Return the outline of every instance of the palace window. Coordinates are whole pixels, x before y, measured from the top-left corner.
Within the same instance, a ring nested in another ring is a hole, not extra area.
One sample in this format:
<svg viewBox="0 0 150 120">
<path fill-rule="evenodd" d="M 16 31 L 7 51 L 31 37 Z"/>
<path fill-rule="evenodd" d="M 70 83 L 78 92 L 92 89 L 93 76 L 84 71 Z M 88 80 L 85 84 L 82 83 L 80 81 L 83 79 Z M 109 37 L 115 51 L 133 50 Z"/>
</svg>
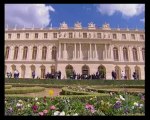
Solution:
<svg viewBox="0 0 150 120">
<path fill-rule="evenodd" d="M 135 39 L 135 34 L 131 34 L 131 39 Z"/>
<path fill-rule="evenodd" d="M 126 34 L 122 34 L 122 39 L 126 39 Z"/>
<path fill-rule="evenodd" d="M 29 38 L 29 33 L 26 33 L 26 38 Z"/>
<path fill-rule="evenodd" d="M 145 59 L 145 48 L 142 48 L 142 57 L 144 61 Z"/>
<path fill-rule="evenodd" d="M 5 59 L 8 59 L 9 55 L 10 47 L 8 45 L 6 48 Z"/>
<path fill-rule="evenodd" d="M 57 38 L 57 33 L 53 33 L 53 37 L 56 38 Z"/>
<path fill-rule="evenodd" d="M 20 34 L 18 33 L 17 35 L 17 39 L 20 39 Z"/>
<path fill-rule="evenodd" d="M 19 49 L 16 45 L 14 52 L 14 60 L 16 60 L 18 56 L 18 51 Z"/>
<path fill-rule="evenodd" d="M 56 55 L 57 49 L 56 51 L 56 46 L 53 46 L 52 49 L 52 59 L 55 60 L 56 60 L 56 57 L 57 53 Z"/>
<path fill-rule="evenodd" d="M 117 39 L 117 35 L 115 34 L 113 34 L 113 39 Z"/>
<path fill-rule="evenodd" d="M 23 49 L 23 60 L 26 60 L 27 58 L 28 47 L 26 45 Z"/>
<path fill-rule="evenodd" d="M 47 33 L 44 33 L 44 38 L 47 38 Z"/>
<path fill-rule="evenodd" d="M 118 49 L 116 47 L 114 48 L 113 49 L 114 60 L 117 61 L 119 60 L 118 53 Z"/>
<path fill-rule="evenodd" d="M 37 47 L 35 46 L 33 47 L 32 60 L 35 60 L 37 55 Z"/>
<path fill-rule="evenodd" d="M 38 33 L 35 33 L 35 38 L 38 38 Z"/>
<path fill-rule="evenodd" d="M 97 38 L 101 38 L 101 33 L 97 33 Z"/>
<path fill-rule="evenodd" d="M 83 33 L 83 38 L 87 38 L 87 33 Z"/>
<path fill-rule="evenodd" d="M 42 60 L 46 60 L 47 48 L 45 45 L 42 49 Z"/>
<path fill-rule="evenodd" d="M 123 53 L 124 61 L 128 61 L 128 51 L 126 47 L 123 48 Z"/>
<path fill-rule="evenodd" d="M 140 39 L 143 40 L 144 40 L 144 35 L 140 35 Z"/>
<path fill-rule="evenodd" d="M 8 39 L 11 39 L 11 34 L 8 34 Z"/>
<path fill-rule="evenodd" d="M 133 59 L 134 61 L 138 61 L 137 49 L 135 48 L 131 49 L 133 50 Z"/>
<path fill-rule="evenodd" d="M 73 38 L 73 34 L 71 33 L 69 33 L 69 38 Z"/>
</svg>

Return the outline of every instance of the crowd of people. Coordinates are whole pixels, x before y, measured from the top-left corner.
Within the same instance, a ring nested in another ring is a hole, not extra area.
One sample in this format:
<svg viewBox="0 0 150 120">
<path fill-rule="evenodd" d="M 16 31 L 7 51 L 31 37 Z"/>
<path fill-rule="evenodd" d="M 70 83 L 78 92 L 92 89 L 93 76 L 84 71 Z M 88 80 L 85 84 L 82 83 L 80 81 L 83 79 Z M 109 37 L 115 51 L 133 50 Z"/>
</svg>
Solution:
<svg viewBox="0 0 150 120">
<path fill-rule="evenodd" d="M 94 74 L 95 73 L 91 74 L 87 75 L 89 74 L 77 74 L 79 73 L 75 74 L 77 73 L 73 70 L 72 74 L 68 75 L 70 76 L 66 78 L 71 79 L 76 79 L 80 80 L 85 79 L 89 80 L 90 79 L 105 79 L 106 77 L 104 72 L 102 71 L 98 71 Z M 47 74 L 45 76 L 46 79 L 61 79 L 61 71 L 57 71 L 52 73 L 47 72 Z M 112 74 L 112 80 L 117 80 L 118 76 L 117 78 L 117 74 L 116 71 L 113 70 L 111 76 Z M 127 76 L 123 70 L 121 73 L 121 79 L 123 80 L 127 80 Z M 139 75 L 135 72 L 134 71 L 132 76 L 134 80 L 138 80 L 139 79 Z M 15 70 L 13 75 L 15 79 L 16 78 L 19 78 L 19 71 L 17 70 Z M 12 73 L 10 72 L 5 73 L 7 74 L 7 78 L 12 78 Z M 38 78 L 39 78 L 38 76 L 36 77 L 35 71 L 33 71 L 32 74 L 32 78 L 35 79 L 35 77 Z"/>
<path fill-rule="evenodd" d="M 127 76 L 123 70 L 121 73 L 121 79 L 123 80 L 127 80 Z M 112 73 L 112 80 L 116 80 L 117 79 L 117 75 L 116 71 L 113 70 Z M 139 79 L 139 75 L 135 72 L 133 72 L 133 76 L 132 74 L 134 80 L 138 80 Z"/>
</svg>

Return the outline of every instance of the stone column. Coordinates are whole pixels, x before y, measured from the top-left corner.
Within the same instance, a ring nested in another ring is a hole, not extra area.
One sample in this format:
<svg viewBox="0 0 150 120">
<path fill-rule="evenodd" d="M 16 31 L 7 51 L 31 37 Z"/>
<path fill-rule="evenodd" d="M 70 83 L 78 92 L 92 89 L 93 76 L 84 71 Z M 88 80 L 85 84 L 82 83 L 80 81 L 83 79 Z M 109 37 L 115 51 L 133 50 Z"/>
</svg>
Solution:
<svg viewBox="0 0 150 120">
<path fill-rule="evenodd" d="M 47 58 L 48 62 L 50 60 L 52 60 L 52 46 L 48 45 L 47 49 L 48 47 L 47 52 Z"/>
<path fill-rule="evenodd" d="M 67 60 L 67 54 L 66 47 L 66 43 L 64 43 L 64 57 L 63 55 L 64 60 Z"/>
<path fill-rule="evenodd" d="M 141 62 L 143 61 L 142 55 L 142 51 L 140 47 L 141 46 L 136 47 L 138 48 L 137 52 L 138 56 L 138 61 Z"/>
<path fill-rule="evenodd" d="M 123 61 L 123 53 L 122 46 L 119 46 L 119 52 L 120 50 L 119 54 L 120 52 L 119 59 L 120 57 L 119 61 Z"/>
<path fill-rule="evenodd" d="M 107 47 L 105 43 L 105 59 L 107 59 Z"/>
<path fill-rule="evenodd" d="M 82 60 L 82 54 L 81 47 L 81 43 L 79 43 L 79 47 L 80 53 L 80 60 Z"/>
<path fill-rule="evenodd" d="M 27 60 L 32 60 L 33 47 L 31 46 L 28 47 L 27 56 Z"/>
<path fill-rule="evenodd" d="M 128 47 L 129 55 L 128 53 L 129 61 L 132 62 L 133 62 L 133 56 L 131 46 Z"/>
<path fill-rule="evenodd" d="M 110 46 L 110 58 L 113 62 L 114 61 L 113 48 L 115 46 L 111 45 Z"/>
<path fill-rule="evenodd" d="M 13 60 L 14 54 L 14 47 L 12 46 L 10 46 L 9 56 L 8 60 Z"/>
<path fill-rule="evenodd" d="M 42 60 L 42 47 L 43 46 L 39 45 L 37 47 L 37 60 L 40 61 Z"/>
<path fill-rule="evenodd" d="M 76 42 L 74 45 L 75 50 L 74 55 L 74 59 L 76 59 Z"/>
<path fill-rule="evenodd" d="M 95 43 L 95 60 L 97 60 L 97 47 Z"/>
<path fill-rule="evenodd" d="M 61 59 L 61 43 L 59 43 L 59 58 L 57 59 Z"/>
<path fill-rule="evenodd" d="M 23 56 L 23 46 L 19 46 L 18 55 L 18 60 L 22 60 Z M 14 56 L 14 52 L 13 50 L 13 54 L 12 59 Z M 14 50 L 15 50 L 15 49 L 14 48 Z"/>
<path fill-rule="evenodd" d="M 92 53 L 91 48 L 91 42 L 90 45 L 90 49 L 89 60 L 91 60 Z"/>
</svg>

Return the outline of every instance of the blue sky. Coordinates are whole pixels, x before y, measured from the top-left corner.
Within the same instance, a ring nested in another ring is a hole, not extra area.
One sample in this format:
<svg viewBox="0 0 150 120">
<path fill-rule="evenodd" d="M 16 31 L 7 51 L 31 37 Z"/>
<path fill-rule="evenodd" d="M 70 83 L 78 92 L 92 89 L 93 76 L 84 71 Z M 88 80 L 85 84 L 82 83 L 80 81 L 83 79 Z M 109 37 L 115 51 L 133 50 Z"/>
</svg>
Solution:
<svg viewBox="0 0 150 120">
<path fill-rule="evenodd" d="M 73 27 L 75 22 L 79 21 L 80 22 L 81 22 L 83 27 L 87 27 L 87 26 L 89 22 L 93 22 L 97 25 L 95 26 L 101 27 L 105 22 L 111 24 L 109 25 L 113 28 L 117 28 L 118 26 L 121 28 L 133 28 L 144 29 L 145 19 L 145 5 L 143 4 L 125 4 L 127 5 L 119 4 L 45 4 L 47 5 L 41 4 L 43 5 L 28 4 L 17 6 L 14 3 L 14 6 L 8 5 L 5 6 L 6 11 L 5 14 L 5 23 L 9 25 L 9 26 L 20 25 L 24 25 L 28 26 L 32 24 L 36 26 L 40 26 L 44 24 L 46 26 L 50 26 L 51 22 L 53 27 L 59 27 L 60 23 L 64 21 L 68 24 L 69 27 Z M 18 11 L 14 13 L 14 11 Z"/>
</svg>

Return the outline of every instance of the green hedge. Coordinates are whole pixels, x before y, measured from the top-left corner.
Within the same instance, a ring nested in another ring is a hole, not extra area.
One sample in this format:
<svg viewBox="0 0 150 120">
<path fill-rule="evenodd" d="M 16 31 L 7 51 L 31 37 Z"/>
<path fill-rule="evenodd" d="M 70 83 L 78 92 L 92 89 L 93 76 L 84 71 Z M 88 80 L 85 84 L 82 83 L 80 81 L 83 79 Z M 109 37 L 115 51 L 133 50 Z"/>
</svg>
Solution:
<svg viewBox="0 0 150 120">
<path fill-rule="evenodd" d="M 5 89 L 9 89 L 12 88 L 12 85 L 5 85 Z"/>
<path fill-rule="evenodd" d="M 113 92 L 118 94 L 121 93 L 125 93 L 125 91 L 123 90 L 115 90 L 111 89 L 113 90 L 107 89 L 99 89 L 91 88 L 87 88 L 87 89 L 100 93 L 108 93 Z M 136 95 L 140 93 L 144 93 L 146 92 L 133 91 L 127 91 L 127 93 L 131 94 Z"/>
<path fill-rule="evenodd" d="M 143 80 L 60 80 L 52 79 L 54 80 L 46 79 L 15 79 L 11 78 L 11 79 L 6 78 L 5 81 L 5 83 L 20 83 L 35 84 L 47 84 L 62 85 L 145 85 L 145 81 Z"/>
<path fill-rule="evenodd" d="M 102 95 L 106 96 L 110 94 L 102 94 L 95 92 L 86 92 L 74 91 L 70 89 L 66 88 L 68 87 L 63 87 L 61 92 L 59 93 L 62 95 L 99 95 L 104 96 Z"/>
<path fill-rule="evenodd" d="M 5 94 L 19 94 L 32 93 L 37 92 L 44 91 L 45 88 L 41 87 L 34 87 L 30 88 L 26 87 L 21 87 L 23 88 L 15 88 L 9 89 L 5 89 Z"/>
<path fill-rule="evenodd" d="M 46 84 L 30 84 L 20 83 L 22 84 L 18 83 L 5 83 L 5 85 L 12 85 L 14 87 L 32 87 L 36 86 L 48 88 L 52 87 L 57 88 L 61 88 L 67 86 L 65 85 L 60 85 Z"/>
</svg>

